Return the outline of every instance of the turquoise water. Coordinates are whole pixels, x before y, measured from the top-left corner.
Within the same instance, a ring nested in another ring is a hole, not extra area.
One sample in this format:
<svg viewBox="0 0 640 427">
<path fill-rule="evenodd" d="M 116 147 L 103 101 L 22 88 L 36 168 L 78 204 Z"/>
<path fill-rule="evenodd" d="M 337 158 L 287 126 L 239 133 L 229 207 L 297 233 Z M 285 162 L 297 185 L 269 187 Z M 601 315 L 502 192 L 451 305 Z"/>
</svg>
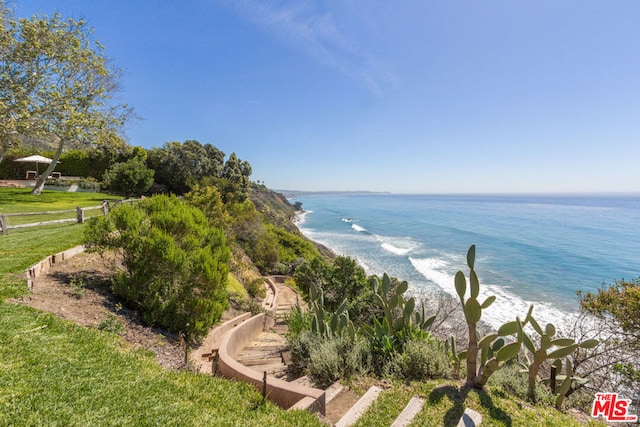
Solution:
<svg viewBox="0 0 640 427">
<path fill-rule="evenodd" d="M 640 196 L 480 196 L 408 195 L 316 195 L 294 198 L 302 203 L 306 213 L 300 217 L 299 227 L 306 236 L 327 246 L 336 252 L 357 259 L 369 274 L 387 273 L 410 282 L 410 291 L 421 296 L 436 292 L 445 292 L 455 296 L 453 277 L 459 269 L 467 273 L 466 252 L 471 244 L 476 244 L 476 268 L 484 295 L 497 295 L 496 302 L 483 318 L 495 325 L 525 314 L 529 304 L 534 303 L 539 318 L 549 322 L 575 313 L 578 307 L 576 290 L 591 291 L 622 278 L 630 280 L 640 277 Z"/>
</svg>

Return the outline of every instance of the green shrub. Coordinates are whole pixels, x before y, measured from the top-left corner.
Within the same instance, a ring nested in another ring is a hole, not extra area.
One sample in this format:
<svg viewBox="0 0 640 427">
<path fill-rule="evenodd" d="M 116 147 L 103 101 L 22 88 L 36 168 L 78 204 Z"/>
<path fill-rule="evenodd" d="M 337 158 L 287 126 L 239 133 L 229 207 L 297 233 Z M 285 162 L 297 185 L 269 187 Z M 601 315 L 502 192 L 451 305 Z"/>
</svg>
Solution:
<svg viewBox="0 0 640 427">
<path fill-rule="evenodd" d="M 70 294 L 77 299 L 81 298 L 85 295 L 87 283 L 86 282 L 86 274 L 81 275 L 71 275 L 69 284 L 71 289 Z"/>
<path fill-rule="evenodd" d="M 145 322 L 166 328 L 170 331 L 183 333 L 188 340 L 196 340 L 206 334 L 212 324 L 220 318 L 223 311 L 228 306 L 226 286 L 230 254 L 222 230 L 209 227 L 208 221 L 201 211 L 184 203 L 174 196 L 156 196 L 141 201 L 137 206 L 120 205 L 113 209 L 109 215 L 92 219 L 85 233 L 85 244 L 90 251 L 114 250 L 121 255 L 124 269 L 116 274 L 113 280 L 113 291 L 127 303 L 140 311 Z"/>
<path fill-rule="evenodd" d="M 266 295 L 266 289 L 264 283 L 264 278 L 258 278 L 251 281 L 245 285 L 245 287 L 249 295 L 254 298 L 264 298 Z"/>
<path fill-rule="evenodd" d="M 423 380 L 448 377 L 451 372 L 451 366 L 442 346 L 435 340 L 428 339 L 426 340 L 412 340 L 405 343 L 403 352 L 397 355 L 394 361 L 394 371 L 399 374 L 405 379 L 410 380 Z"/>
<path fill-rule="evenodd" d="M 528 373 L 523 371 L 520 366 L 513 361 L 507 364 L 501 369 L 495 372 L 489 379 L 488 384 L 498 388 L 508 396 L 516 396 L 524 400 L 528 400 Z M 535 401 L 541 403 L 551 405 L 553 404 L 552 397 L 546 387 L 540 382 L 536 382 L 535 391 Z"/>
<path fill-rule="evenodd" d="M 98 329 L 104 331 L 114 333 L 120 335 L 126 331 L 122 322 L 118 317 L 118 316 L 112 313 L 109 313 L 102 322 L 98 325 Z"/>
<path fill-rule="evenodd" d="M 350 338 L 342 335 L 338 335 L 324 340 L 316 347 L 311 348 L 308 367 L 309 374 L 317 385 L 321 387 L 326 387 L 340 379 L 349 379 L 355 375 L 368 373 L 370 365 L 370 358 L 368 348 L 368 343 L 362 339 L 356 339 L 352 342 Z"/>
<path fill-rule="evenodd" d="M 253 315 L 256 315 L 264 312 L 265 311 L 260 302 L 254 298 L 248 298 L 239 302 L 238 306 L 240 310 L 244 311 L 249 312 Z"/>
<path fill-rule="evenodd" d="M 295 337 L 304 331 L 308 331 L 311 330 L 311 327 L 313 315 L 309 311 L 305 311 L 301 308 L 299 304 L 294 305 L 284 316 L 285 321 L 288 327 L 287 333 L 287 337 L 291 338 Z"/>
<path fill-rule="evenodd" d="M 104 187 L 111 191 L 126 197 L 139 196 L 145 193 L 153 182 L 154 171 L 146 167 L 143 160 L 137 158 L 133 158 L 123 163 L 116 163 L 104 173 Z"/>
<path fill-rule="evenodd" d="M 56 170 L 60 171 L 64 176 L 85 177 L 90 176 L 91 172 L 94 167 L 89 158 L 89 150 L 82 150 L 72 149 L 61 154 L 60 163 L 57 167 Z"/>
<path fill-rule="evenodd" d="M 89 190 L 100 191 L 100 184 L 96 179 L 92 177 L 87 177 L 89 178 L 82 179 L 78 182 L 78 186 L 82 189 Z"/>
<path fill-rule="evenodd" d="M 309 364 L 311 353 L 319 346 L 321 339 L 317 334 L 313 333 L 309 330 L 305 330 L 295 335 L 288 336 L 288 342 L 290 346 L 291 356 L 291 360 L 292 362 L 289 368 L 293 373 L 301 375 L 305 373 Z"/>
</svg>

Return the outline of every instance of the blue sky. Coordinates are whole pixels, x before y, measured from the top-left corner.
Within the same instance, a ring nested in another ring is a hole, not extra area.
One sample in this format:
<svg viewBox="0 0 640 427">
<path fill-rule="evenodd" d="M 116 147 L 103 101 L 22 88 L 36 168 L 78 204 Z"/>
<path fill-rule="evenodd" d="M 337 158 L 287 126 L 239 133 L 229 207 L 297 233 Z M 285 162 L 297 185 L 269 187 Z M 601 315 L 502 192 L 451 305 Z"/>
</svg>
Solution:
<svg viewBox="0 0 640 427">
<path fill-rule="evenodd" d="M 275 189 L 384 191 L 414 193 L 563 192 L 640 192 L 640 2 L 635 0 L 597 1 L 385 1 L 363 0 L 292 1 L 224 0 L 215 1 L 67 0 L 49 1 L 13 0 L 18 17 L 59 11 L 62 15 L 88 19 L 115 65 L 124 71 L 121 98 L 143 118 L 127 130 L 129 143 L 147 148 L 160 146 L 165 142 L 192 139 L 217 146 L 228 155 L 233 152 L 253 165 L 253 178 Z"/>
</svg>

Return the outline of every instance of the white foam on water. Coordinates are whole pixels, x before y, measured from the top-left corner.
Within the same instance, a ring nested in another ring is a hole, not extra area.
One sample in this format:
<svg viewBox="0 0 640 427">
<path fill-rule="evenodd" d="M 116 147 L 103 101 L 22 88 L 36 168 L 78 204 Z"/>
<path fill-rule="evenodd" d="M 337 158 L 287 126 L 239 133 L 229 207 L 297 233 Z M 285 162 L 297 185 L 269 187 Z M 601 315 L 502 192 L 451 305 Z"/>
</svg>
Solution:
<svg viewBox="0 0 640 427">
<path fill-rule="evenodd" d="M 400 256 L 405 255 L 410 252 L 411 252 L 412 248 L 403 248 L 395 246 L 389 243 L 383 243 L 382 242 L 381 247 L 387 251 Z"/>
<path fill-rule="evenodd" d="M 496 301 L 482 313 L 482 320 L 497 329 L 503 324 L 513 320 L 517 317 L 524 321 L 530 305 L 534 304 L 533 316 L 542 325 L 551 322 L 558 326 L 570 324 L 575 320 L 577 313 L 571 313 L 561 310 L 546 302 L 534 301 L 527 301 L 505 288 L 495 285 L 483 283 L 482 277 L 479 277 L 481 285 L 479 298 L 480 304 L 490 295 L 496 295 Z M 445 260 L 440 258 L 410 258 L 409 259 L 414 268 L 424 277 L 435 284 L 442 290 L 458 299 L 454 284 L 455 276 L 453 266 Z M 468 272 L 464 273 L 468 283 Z M 465 298 L 469 296 L 468 291 Z"/>
<path fill-rule="evenodd" d="M 314 212 L 312 211 L 301 211 L 296 213 L 294 219 L 294 223 L 298 226 L 302 224 L 306 221 L 308 213 L 309 214 Z"/>
<path fill-rule="evenodd" d="M 410 237 L 400 237 L 382 236 L 376 235 L 377 241 L 381 242 L 381 247 L 385 250 L 396 255 L 400 256 L 404 256 L 413 251 L 417 248 L 421 246 L 421 244 L 415 241 Z"/>
<path fill-rule="evenodd" d="M 360 225 L 354 224 L 352 222 L 352 229 L 359 232 L 365 232 L 367 231 L 364 227 L 358 226 Z"/>
</svg>

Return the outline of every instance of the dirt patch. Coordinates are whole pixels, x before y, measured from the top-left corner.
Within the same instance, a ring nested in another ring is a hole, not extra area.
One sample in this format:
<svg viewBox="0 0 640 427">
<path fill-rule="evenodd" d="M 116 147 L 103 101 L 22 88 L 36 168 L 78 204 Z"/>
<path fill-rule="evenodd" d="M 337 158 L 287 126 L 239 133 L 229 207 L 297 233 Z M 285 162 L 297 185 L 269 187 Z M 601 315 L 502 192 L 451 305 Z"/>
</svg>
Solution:
<svg viewBox="0 0 640 427">
<path fill-rule="evenodd" d="M 38 309 L 54 313 L 60 317 L 87 327 L 100 328 L 120 332 L 122 338 L 136 348 L 144 348 L 156 354 L 158 362 L 165 368 L 174 370 L 186 368 L 184 350 L 178 337 L 160 329 L 145 326 L 138 313 L 121 305 L 119 300 L 112 294 L 110 288 L 111 284 L 110 277 L 115 267 L 114 258 L 107 256 L 103 257 L 98 254 L 82 253 L 61 263 L 54 264 L 48 274 L 35 279 L 30 296 L 17 301 Z"/>
<path fill-rule="evenodd" d="M 326 406 L 326 411 L 325 420 L 331 425 L 336 424 L 361 397 L 349 388 L 345 388 L 330 402 Z"/>
</svg>

